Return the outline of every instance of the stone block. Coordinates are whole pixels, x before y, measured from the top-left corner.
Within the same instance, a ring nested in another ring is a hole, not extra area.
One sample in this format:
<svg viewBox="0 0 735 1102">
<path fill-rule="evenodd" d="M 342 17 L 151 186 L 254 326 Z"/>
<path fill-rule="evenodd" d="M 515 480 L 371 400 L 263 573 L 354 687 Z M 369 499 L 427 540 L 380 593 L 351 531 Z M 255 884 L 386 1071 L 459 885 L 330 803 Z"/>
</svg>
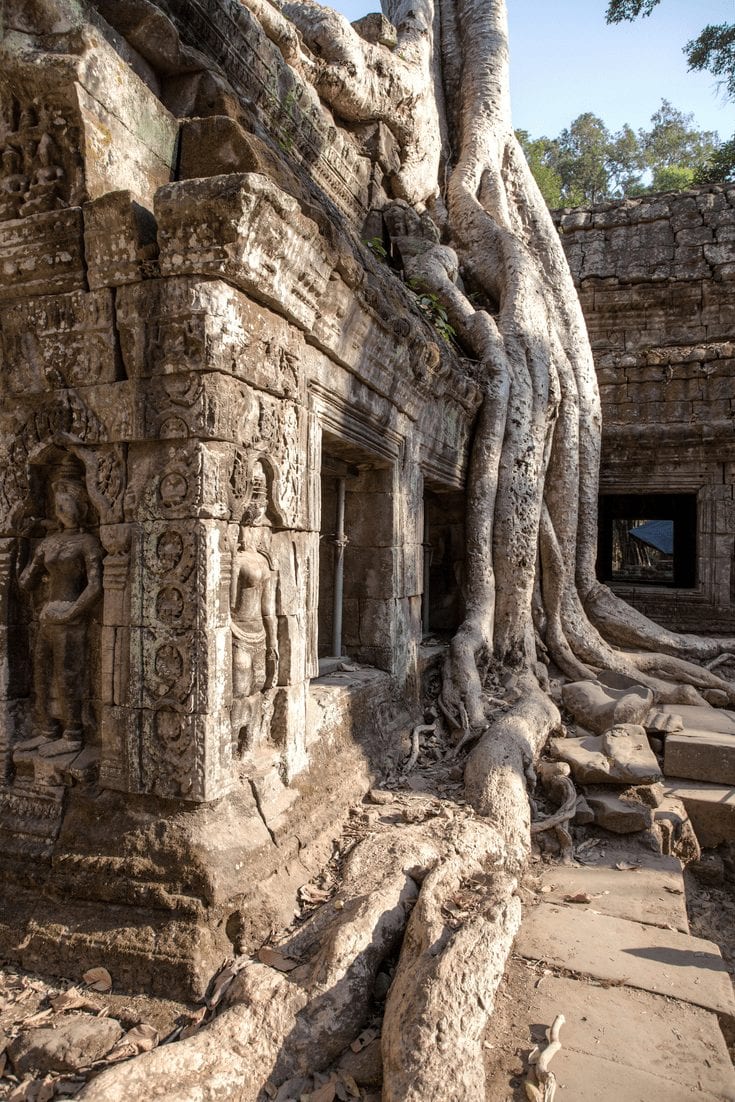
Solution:
<svg viewBox="0 0 735 1102">
<path fill-rule="evenodd" d="M 345 557 L 345 596 L 362 598 L 389 599 L 397 595 L 396 576 L 396 561 L 397 551 L 392 547 L 366 548 L 348 545 Z"/>
<path fill-rule="evenodd" d="M 730 1018 L 735 1017 L 735 1000 L 729 975 L 718 946 L 708 941 L 670 930 L 589 911 L 582 912 L 577 908 L 543 903 L 528 912 L 516 941 L 515 951 L 525 958 L 544 961 L 547 966 L 558 967 L 614 984 L 621 984 L 684 1001 Z"/>
<path fill-rule="evenodd" d="M 644 784 L 655 783 L 661 779 L 661 771 L 655 756 L 651 750 L 644 729 L 636 725 L 618 725 L 602 736 L 589 736 L 577 738 L 552 739 L 550 745 L 554 757 L 569 764 L 575 780 L 582 784 Z"/>
<path fill-rule="evenodd" d="M 234 173 L 255 172 L 267 173 L 267 167 L 261 151 L 262 145 L 254 135 L 248 134 L 236 120 L 224 115 L 209 115 L 205 117 L 185 118 L 181 123 L 178 178 L 182 180 L 209 177 Z"/>
<path fill-rule="evenodd" d="M 676 239 L 677 245 L 699 246 L 712 242 L 713 238 L 713 231 L 709 226 L 699 225 L 679 229 L 676 233 Z"/>
<path fill-rule="evenodd" d="M 392 494 L 386 492 L 368 493 L 349 493 L 349 482 L 345 505 L 345 521 L 348 538 L 353 547 L 391 547 L 395 543 L 394 528 L 394 499 Z"/>
<path fill-rule="evenodd" d="M 711 265 L 726 266 L 733 264 L 734 255 L 732 243 L 727 242 L 720 244 L 707 244 L 703 246 L 705 260 Z"/>
<path fill-rule="evenodd" d="M 278 682 L 281 686 L 302 682 L 307 675 L 306 666 L 306 629 L 304 613 L 294 615 L 279 615 L 278 620 L 278 645 L 279 649 Z"/>
<path fill-rule="evenodd" d="M 175 157 L 179 126 L 178 121 L 101 35 L 93 32 L 94 47 L 84 53 L 77 86 L 78 105 L 83 127 L 83 149 L 86 189 L 91 200 L 122 189 L 128 189 L 135 200 L 149 208 L 155 191 L 171 179 Z"/>
<path fill-rule="evenodd" d="M 704 731 L 700 732 L 688 728 L 682 732 L 668 735 L 665 744 L 664 770 L 667 776 L 712 782 L 717 784 L 730 785 L 735 784 L 735 735 Z"/>
<path fill-rule="evenodd" d="M 381 167 L 385 173 L 395 173 L 401 168 L 400 148 L 396 139 L 389 128 L 383 122 L 374 122 L 355 127 L 354 134 L 363 152 Z"/>
<path fill-rule="evenodd" d="M 700 854 L 700 846 L 685 806 L 681 800 L 667 793 L 654 812 L 654 831 L 658 838 L 662 854 L 675 856 L 685 864 L 692 860 L 698 859 Z"/>
<path fill-rule="evenodd" d="M 142 791 L 159 797 L 179 799 L 197 803 L 214 801 L 228 792 L 234 782 L 231 769 L 232 737 L 229 713 L 184 714 L 175 703 L 163 700 L 157 708 L 140 711 L 140 752 Z"/>
<path fill-rule="evenodd" d="M 668 781 L 667 788 L 669 796 L 682 802 L 693 826 L 698 840 L 702 847 L 714 847 L 723 842 L 735 842 L 735 788 L 729 786 L 688 780 Z"/>
<path fill-rule="evenodd" d="M 7 1052 L 16 1075 L 21 1079 L 29 1074 L 44 1075 L 51 1073 L 73 1074 L 101 1060 L 122 1036 L 123 1030 L 119 1022 L 111 1018 L 101 1018 L 86 1014 L 75 1014 L 71 1017 L 58 1021 L 53 1028 L 39 1028 L 27 1030 L 14 1039 Z"/>
<path fill-rule="evenodd" d="M 573 904 L 576 909 L 588 906 L 597 912 L 637 922 L 660 926 L 668 926 L 689 934 L 681 862 L 674 857 L 660 857 L 637 852 L 634 870 L 617 869 L 613 862 L 604 861 L 594 867 L 555 866 L 545 869 L 542 875 L 545 902 L 563 905 L 566 897 L 584 893 L 592 898 L 588 905 Z"/>
<path fill-rule="evenodd" d="M 367 646 L 379 646 L 391 641 L 394 635 L 394 624 L 396 613 L 396 602 L 391 599 L 377 599 L 373 600 L 364 598 L 359 601 L 359 624 L 360 644 Z"/>
<path fill-rule="evenodd" d="M 557 1080 L 570 1100 L 597 1102 L 652 1102 L 662 1091 L 669 1102 L 710 1102 L 735 1096 L 735 1077 L 715 1014 L 679 1001 L 665 1000 L 655 994 L 624 987 L 605 987 L 567 977 L 545 976 L 536 985 L 531 1004 L 530 1022 L 550 1024 L 562 1007 L 567 1020 L 560 1036 L 563 1046 L 552 1065 Z M 533 1040 L 543 1045 L 545 1038 L 534 1030 Z"/>
<path fill-rule="evenodd" d="M 0 308 L 0 339 L 5 362 L 0 390 L 17 396 L 46 392 L 51 384 L 60 387 L 83 387 L 114 382 L 118 379 L 120 370 L 116 342 L 114 308 L 111 294 L 107 289 L 90 293 L 80 291 L 36 297 L 8 303 Z"/>
<path fill-rule="evenodd" d="M 85 289 L 86 283 L 83 242 L 82 208 L 69 209 L 32 215 L 23 219 L 0 223 L 0 302 L 40 295 L 56 295 Z"/>
<path fill-rule="evenodd" d="M 648 713 L 653 702 L 653 695 L 651 691 L 641 686 L 632 685 L 621 688 L 602 684 L 598 681 L 582 681 L 565 684 L 562 691 L 562 697 L 564 706 L 584 728 L 596 734 L 600 734 L 617 724 L 626 723 L 639 724 Z"/>
<path fill-rule="evenodd" d="M 649 829 L 653 823 L 653 810 L 637 801 L 623 798 L 608 790 L 586 789 L 585 794 L 587 801 L 595 816 L 595 824 L 616 834 L 629 834 Z"/>
<path fill-rule="evenodd" d="M 652 709 L 642 722 L 642 724 L 647 734 L 656 736 L 681 731 L 683 728 L 683 719 L 679 714 L 667 713 Z"/>
<path fill-rule="evenodd" d="M 716 708 L 706 705 L 679 705 L 665 704 L 661 706 L 661 711 L 667 714 L 679 715 L 683 722 L 684 730 L 709 731 L 735 735 L 735 712 L 728 709 Z"/>
<path fill-rule="evenodd" d="M 155 218 L 151 212 L 133 200 L 130 191 L 120 191 L 107 194 L 85 205 L 83 209 L 85 250 L 89 288 L 115 287 L 138 282 L 154 272 L 158 253 Z"/>
<path fill-rule="evenodd" d="M 160 189 L 155 196 L 155 212 L 159 227 L 160 263 L 163 275 L 199 275 L 222 278 L 266 304 L 274 307 L 303 329 L 311 329 L 319 314 L 319 304 L 333 271 L 316 223 L 302 215 L 298 203 L 264 176 L 248 172 L 180 182 Z"/>
<path fill-rule="evenodd" d="M 286 779 L 288 783 L 309 765 L 306 747 L 306 707 L 308 688 L 308 682 L 298 684 L 280 688 L 275 692 L 271 736 L 281 750 Z"/>
</svg>

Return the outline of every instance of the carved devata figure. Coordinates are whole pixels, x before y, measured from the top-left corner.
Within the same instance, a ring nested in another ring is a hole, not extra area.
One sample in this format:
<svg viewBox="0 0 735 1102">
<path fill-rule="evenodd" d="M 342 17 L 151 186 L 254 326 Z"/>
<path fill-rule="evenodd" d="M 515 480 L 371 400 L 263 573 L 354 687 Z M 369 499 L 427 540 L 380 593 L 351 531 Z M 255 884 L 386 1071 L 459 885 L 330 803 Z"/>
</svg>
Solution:
<svg viewBox="0 0 735 1102">
<path fill-rule="evenodd" d="M 238 547 L 233 556 L 231 589 L 232 677 L 233 702 L 231 716 L 233 739 L 240 753 L 251 748 L 262 713 L 262 693 L 276 684 L 279 662 L 275 602 L 277 573 L 267 552 L 260 546 L 267 505 L 268 490 L 265 470 L 257 461 L 252 471 L 252 494 L 240 520 Z"/>
<path fill-rule="evenodd" d="M 98 539 L 84 529 L 88 506 L 86 491 L 76 472 L 64 466 L 52 484 L 53 518 L 57 528 L 41 540 L 19 578 L 20 590 L 35 596 L 37 626 L 33 646 L 33 739 L 41 756 L 53 756 L 81 749 L 83 742 L 83 708 L 88 692 L 88 623 L 102 591 L 101 571 L 102 549 Z"/>
</svg>

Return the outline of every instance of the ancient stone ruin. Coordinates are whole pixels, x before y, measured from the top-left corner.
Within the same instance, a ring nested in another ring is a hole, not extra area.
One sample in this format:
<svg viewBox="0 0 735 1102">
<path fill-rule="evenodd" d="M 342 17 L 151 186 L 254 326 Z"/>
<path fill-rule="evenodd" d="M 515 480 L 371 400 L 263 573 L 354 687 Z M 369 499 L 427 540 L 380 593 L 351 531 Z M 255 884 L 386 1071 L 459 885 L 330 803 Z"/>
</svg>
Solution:
<svg viewBox="0 0 735 1102">
<path fill-rule="evenodd" d="M 206 1001 L 201 1016 L 151 1052 L 150 1036 L 83 1090 L 85 1099 L 282 1099 L 361 1040 L 380 988 L 383 1102 L 471 1102 L 485 1089 L 482 1037 L 521 919 L 521 880 L 534 837 L 547 833 L 562 861 L 573 851 L 571 826 L 621 815 L 620 801 L 635 805 L 636 825 L 660 856 L 699 852 L 681 801 L 662 805 L 663 735 L 688 731 L 670 710 L 735 707 L 732 642 L 678 631 L 717 609 L 717 630 L 733 627 L 718 571 L 731 552 L 731 481 L 717 479 L 731 459 L 724 443 L 701 487 L 716 558 L 696 601 L 663 604 L 665 628 L 628 606 L 595 575 L 601 418 L 595 366 L 561 240 L 524 161 L 510 123 L 505 8 L 503 0 L 394 3 L 354 24 L 308 0 L 6 0 L 0 51 L 0 449 L 0 754 L 0 958 L 49 975 L 76 977 L 81 964 L 108 968 L 119 991 Z M 331 860 L 330 887 L 303 891 Z M 614 275 L 582 267 L 579 285 Z M 697 465 L 705 452 L 694 447 L 677 458 Z"/>
<path fill-rule="evenodd" d="M 448 632 L 459 622 L 457 572 L 463 553 L 462 489 L 478 393 L 455 348 L 439 335 L 412 290 L 383 276 L 383 221 L 369 212 L 387 202 L 381 182 L 397 156 L 385 126 L 340 129 L 241 4 L 171 4 L 38 5 L 5 37 L 2 91 L 3 203 L 0 227 L 3 421 L 2 489 L 3 696 L 1 817 L 5 878 L 2 954 L 66 970 L 84 946 L 98 946 L 130 986 L 198 994 L 221 959 L 260 936 L 268 914 L 292 907 L 281 895 L 304 871 L 300 849 L 321 858 L 320 835 L 333 836 L 349 799 L 366 786 L 379 754 L 402 754 L 390 737 L 407 725 L 420 697 L 422 627 Z M 433 598 L 422 581 L 426 545 L 435 546 Z M 340 672 L 338 658 L 348 655 L 355 672 Z"/>
<path fill-rule="evenodd" d="M 603 412 L 599 571 L 630 604 L 675 630 L 732 633 L 735 622 L 734 539 L 735 530 L 733 412 L 733 311 L 731 289 L 733 270 L 732 234 L 735 223 L 735 188 L 715 185 L 688 192 L 628 200 L 559 214 L 556 219 L 584 312 L 595 360 Z M 665 574 L 632 581 L 614 576 L 611 560 L 613 524 L 617 518 L 641 516 L 641 511 L 673 523 L 674 543 Z"/>
</svg>

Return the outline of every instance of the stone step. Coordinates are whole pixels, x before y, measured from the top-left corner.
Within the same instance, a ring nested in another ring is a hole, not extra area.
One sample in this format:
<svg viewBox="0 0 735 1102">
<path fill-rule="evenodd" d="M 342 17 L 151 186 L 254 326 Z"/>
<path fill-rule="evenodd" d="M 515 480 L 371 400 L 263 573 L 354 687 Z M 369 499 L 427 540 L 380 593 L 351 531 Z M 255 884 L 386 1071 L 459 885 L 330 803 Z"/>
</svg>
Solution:
<svg viewBox="0 0 735 1102">
<path fill-rule="evenodd" d="M 701 847 L 713 847 L 728 841 L 735 841 L 735 788 L 727 785 L 688 780 L 674 780 L 667 782 L 667 791 L 670 796 L 681 800 L 685 807 Z"/>
<path fill-rule="evenodd" d="M 681 732 L 667 735 L 665 743 L 664 771 L 667 777 L 678 777 L 694 780 L 699 780 L 728 785 L 735 785 L 735 734 L 731 734 L 686 728 Z"/>
<path fill-rule="evenodd" d="M 713 943 L 678 932 L 611 916 L 549 903 L 541 903 L 527 913 L 516 942 L 516 951 L 526 959 L 539 960 L 553 966 L 615 984 L 623 984 L 685 1001 L 723 1015 L 735 1022 L 735 1002 L 731 980 L 718 947 Z"/>
<path fill-rule="evenodd" d="M 641 923 L 670 928 L 689 934 L 681 861 L 676 858 L 640 854 L 628 863 L 639 867 L 618 869 L 614 860 L 587 867 L 565 866 L 550 866 L 543 873 L 541 879 L 544 902 L 570 906 L 579 912 L 590 911 Z M 586 894 L 590 899 L 589 903 L 565 903 L 566 898 Z"/>
<path fill-rule="evenodd" d="M 652 1102 L 656 1099 L 735 1099 L 735 1074 L 715 1014 L 700 1008 L 629 987 L 602 987 L 566 977 L 544 976 L 533 991 L 528 1022 L 550 1025 L 559 1012 L 567 1019 L 560 1032 L 562 1048 L 551 1064 L 560 1089 L 560 1098 L 590 1102 Z M 544 1028 L 532 1025 L 533 1041 L 543 1044 Z"/>
<path fill-rule="evenodd" d="M 717 709 L 707 705 L 683 705 L 663 704 L 660 709 L 663 713 L 680 715 L 685 729 L 690 729 L 735 734 L 735 712 L 727 709 Z"/>
</svg>

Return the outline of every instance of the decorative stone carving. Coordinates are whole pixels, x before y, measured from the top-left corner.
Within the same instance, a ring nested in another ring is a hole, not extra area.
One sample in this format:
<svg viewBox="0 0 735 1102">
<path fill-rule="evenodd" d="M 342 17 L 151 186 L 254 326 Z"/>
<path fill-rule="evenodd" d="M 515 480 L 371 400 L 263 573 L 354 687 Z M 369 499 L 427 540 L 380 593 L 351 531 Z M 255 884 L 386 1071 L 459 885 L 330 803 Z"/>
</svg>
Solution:
<svg viewBox="0 0 735 1102">
<path fill-rule="evenodd" d="M 35 168 L 25 200 L 19 211 L 21 216 L 50 212 L 64 205 L 62 194 L 65 173 L 59 162 L 60 154 L 53 140 L 48 134 L 44 133 L 37 146 L 34 159 Z"/>
<path fill-rule="evenodd" d="M 252 471 L 250 500 L 241 517 L 238 547 L 234 554 L 231 581 L 232 683 L 232 705 L 231 716 L 233 743 L 239 752 L 251 749 L 259 722 L 262 718 L 262 693 L 276 684 L 279 660 L 275 598 L 276 574 L 272 560 L 266 551 L 258 547 L 258 526 L 266 514 L 268 490 L 266 471 L 258 461 Z"/>
<path fill-rule="evenodd" d="M 21 590 L 29 594 L 40 592 L 37 625 L 33 647 L 33 739 L 41 756 L 55 756 L 81 749 L 84 738 L 83 707 L 89 695 L 87 648 L 88 622 L 102 593 L 101 569 L 102 549 L 97 537 L 84 530 L 89 498 L 75 470 L 66 464 L 60 471 L 52 487 L 53 509 L 57 530 L 42 539 L 18 579 Z"/>
<path fill-rule="evenodd" d="M 22 171 L 22 155 L 20 151 L 12 146 L 7 146 L 2 153 L 2 168 L 0 172 L 0 221 L 12 220 L 18 217 L 28 185 L 28 177 Z"/>
</svg>

